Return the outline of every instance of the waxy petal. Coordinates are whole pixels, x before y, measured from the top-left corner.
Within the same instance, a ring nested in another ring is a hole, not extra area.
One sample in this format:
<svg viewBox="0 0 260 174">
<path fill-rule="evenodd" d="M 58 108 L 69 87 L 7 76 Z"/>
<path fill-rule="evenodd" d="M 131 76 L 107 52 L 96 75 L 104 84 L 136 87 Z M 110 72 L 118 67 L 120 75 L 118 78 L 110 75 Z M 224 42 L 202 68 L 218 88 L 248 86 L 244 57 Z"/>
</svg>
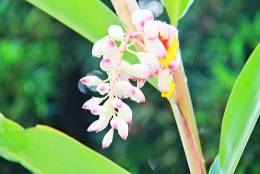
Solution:
<svg viewBox="0 0 260 174">
<path fill-rule="evenodd" d="M 130 92 L 129 96 L 131 99 L 132 100 L 138 103 L 146 102 L 145 101 L 145 97 L 143 93 L 139 88 L 135 87 L 131 89 Z"/>
<path fill-rule="evenodd" d="M 95 42 L 92 48 L 92 56 L 99 58 L 103 55 L 103 53 L 104 43 L 107 38 L 105 38 L 107 37 L 103 38 Z"/>
<path fill-rule="evenodd" d="M 109 36 L 115 40 L 120 41 L 122 41 L 124 36 L 124 33 L 122 27 L 121 27 L 117 25 L 110 25 L 110 27 L 108 29 Z"/>
<path fill-rule="evenodd" d="M 123 119 L 122 118 L 118 118 L 118 125 L 117 129 L 119 134 L 122 139 L 126 140 L 128 136 L 128 126 L 127 122 Z"/>
<path fill-rule="evenodd" d="M 142 30 L 144 28 L 145 22 L 149 21 L 153 21 L 154 19 L 152 12 L 148 10 L 144 9 L 139 9 L 135 11 L 131 14 L 132 21 L 135 26 L 136 26 L 137 30 Z"/>
<path fill-rule="evenodd" d="M 112 106 L 117 109 L 119 109 L 123 107 L 123 103 L 124 104 L 122 100 L 118 98 L 113 98 L 112 101 Z"/>
<path fill-rule="evenodd" d="M 92 54 L 95 58 L 96 57 L 100 58 L 102 55 L 106 57 L 111 57 L 113 55 L 117 48 L 115 43 L 112 39 L 107 36 L 106 36 L 101 39 L 95 42 L 92 49 Z"/>
<path fill-rule="evenodd" d="M 118 117 L 123 118 L 126 122 L 130 124 L 132 121 L 132 111 L 130 107 L 126 104 L 124 103 L 122 107 L 118 110 Z"/>
<path fill-rule="evenodd" d="M 93 97 L 87 101 L 83 104 L 82 109 L 86 109 L 90 110 L 95 107 L 99 105 L 103 100 L 103 98 Z"/>
<path fill-rule="evenodd" d="M 100 84 L 102 81 L 100 78 L 94 75 L 88 75 L 80 79 L 80 82 L 88 87 L 92 86 L 96 86 Z"/>
<path fill-rule="evenodd" d="M 89 132 L 96 131 L 96 133 L 101 131 L 105 129 L 109 123 L 109 119 L 105 119 L 101 117 L 99 119 L 95 121 L 88 127 L 87 131 Z"/>
<path fill-rule="evenodd" d="M 156 72 L 160 68 L 160 64 L 158 58 L 157 59 L 156 55 L 153 54 L 148 52 L 138 52 L 137 55 L 137 57 L 141 63 L 147 64 L 150 65 L 151 69 L 152 67 L 152 71 Z"/>
<path fill-rule="evenodd" d="M 98 105 L 99 106 L 92 107 L 91 110 L 91 114 L 95 115 L 99 115 L 104 111 L 102 106 Z"/>
<path fill-rule="evenodd" d="M 102 148 L 106 148 L 109 147 L 112 142 L 113 138 L 114 130 L 112 127 L 106 134 L 103 139 L 102 142 Z"/>
<path fill-rule="evenodd" d="M 165 69 L 161 70 L 158 74 L 158 87 L 161 92 L 168 92 L 168 91 L 170 88 L 171 83 L 173 79 L 173 76 L 169 69 Z"/>
<path fill-rule="evenodd" d="M 100 62 L 100 67 L 103 71 L 108 72 L 112 71 L 114 68 L 114 63 L 112 59 L 113 58 L 103 58 Z"/>
<path fill-rule="evenodd" d="M 115 116 L 111 119 L 110 124 L 113 129 L 117 129 L 118 127 L 119 121 L 118 123 L 118 118 L 119 117 Z"/>
<path fill-rule="evenodd" d="M 106 94 L 107 93 L 108 93 L 110 88 L 109 87 L 109 83 L 101 83 L 97 86 L 96 90 L 102 95 Z"/>
<path fill-rule="evenodd" d="M 147 64 L 133 64 L 135 65 L 131 65 L 128 69 L 128 74 L 137 79 L 147 79 L 151 74 L 152 73 L 151 70 Z"/>
<path fill-rule="evenodd" d="M 166 50 L 162 42 L 158 39 L 153 39 L 155 40 L 145 40 L 145 44 L 147 49 L 148 50 L 155 55 L 160 58 L 162 58 L 166 57 Z"/>
<path fill-rule="evenodd" d="M 115 85 L 115 93 L 118 98 L 125 98 L 130 97 L 128 96 L 132 93 L 130 93 L 134 88 L 134 86 L 128 81 L 118 81 Z"/>
<path fill-rule="evenodd" d="M 146 23 L 145 21 L 144 30 L 144 34 L 147 39 L 152 40 L 158 38 L 159 33 L 159 29 L 160 29 L 157 21 L 147 21 Z"/>
</svg>

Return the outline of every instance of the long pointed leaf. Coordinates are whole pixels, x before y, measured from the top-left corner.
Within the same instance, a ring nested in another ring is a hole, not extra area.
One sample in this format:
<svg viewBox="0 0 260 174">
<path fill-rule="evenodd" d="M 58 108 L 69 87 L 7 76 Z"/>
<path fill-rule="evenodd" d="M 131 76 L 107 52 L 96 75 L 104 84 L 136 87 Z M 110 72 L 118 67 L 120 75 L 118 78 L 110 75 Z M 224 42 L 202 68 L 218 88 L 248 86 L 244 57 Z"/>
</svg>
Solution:
<svg viewBox="0 0 260 174">
<path fill-rule="evenodd" d="M 178 22 L 178 20 L 182 18 L 186 13 L 193 2 L 195 0 L 164 0 L 162 1 L 167 11 L 169 17 L 172 24 L 176 26 Z"/>
<path fill-rule="evenodd" d="M 246 145 L 255 125 L 258 118 L 260 114 L 260 42 L 255 50 L 254 50 L 240 74 L 234 86 L 229 99 L 224 115 L 222 126 L 220 143 L 219 156 L 219 161 L 218 160 L 217 159 L 213 165 L 217 162 L 219 162 L 219 168 L 219 173 L 229 174 L 233 174 L 240 159 Z"/>
<path fill-rule="evenodd" d="M 93 42 L 107 34 L 107 30 L 108 26 L 112 24 L 116 24 L 120 25 L 120 22 L 117 16 L 107 7 L 99 0 L 26 0 L 40 9 L 52 16 L 72 29 L 76 31 L 83 36 Z"/>
<path fill-rule="evenodd" d="M 0 113 L 0 156 L 12 161 L 20 163 L 33 172 L 40 174 L 77 174 L 90 173 L 125 174 L 130 172 L 128 172 L 109 160 L 83 145 L 70 137 L 50 127 L 40 125 L 32 128 L 24 129 L 14 122 L 5 118 Z"/>
</svg>

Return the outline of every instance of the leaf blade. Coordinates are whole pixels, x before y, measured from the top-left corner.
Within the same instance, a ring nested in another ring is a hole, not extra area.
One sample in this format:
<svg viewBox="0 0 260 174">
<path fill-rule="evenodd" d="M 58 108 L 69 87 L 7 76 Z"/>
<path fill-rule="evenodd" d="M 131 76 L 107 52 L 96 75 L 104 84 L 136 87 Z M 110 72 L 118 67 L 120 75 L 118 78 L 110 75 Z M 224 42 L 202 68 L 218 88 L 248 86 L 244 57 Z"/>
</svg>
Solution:
<svg viewBox="0 0 260 174">
<path fill-rule="evenodd" d="M 168 14 L 169 18 L 171 22 L 174 26 L 177 26 L 178 20 L 179 20 L 185 15 L 189 8 L 192 4 L 194 0 L 164 0 L 162 1 L 165 7 Z"/>
<path fill-rule="evenodd" d="M 251 134 L 260 114 L 260 67 L 259 69 L 260 61 L 260 43 L 258 43 L 257 47 L 250 56 L 247 62 L 236 81 L 227 104 L 224 114 L 222 125 L 220 142 L 219 155 L 219 159 L 220 169 L 223 173 L 228 174 L 233 174 L 237 166 L 243 152 Z"/>
<path fill-rule="evenodd" d="M 209 173 L 210 174 L 222 174 L 219 162 L 219 156 L 217 156 L 214 161 L 210 168 Z"/>
<path fill-rule="evenodd" d="M 24 129 L 18 126 L 14 122 L 2 117 L 0 120 L 0 155 L 8 160 L 20 163 L 33 172 L 36 173 L 52 174 L 59 173 L 67 174 L 76 173 L 102 173 L 106 170 L 106 173 L 120 173 L 124 174 L 128 172 L 111 161 L 93 151 L 72 138 L 52 128 L 45 126 L 37 126 L 32 128 Z"/>
<path fill-rule="evenodd" d="M 100 1 L 96 0 L 87 1 L 85 0 L 72 0 L 74 1 L 66 0 L 59 1 L 49 0 L 27 0 L 28 2 L 47 13 L 77 32 L 86 38 L 93 42 L 99 39 L 107 34 L 107 29 L 109 25 L 114 24 L 121 25 L 119 20 L 117 16 L 107 7 Z M 92 18 L 95 17 L 95 20 Z"/>
</svg>

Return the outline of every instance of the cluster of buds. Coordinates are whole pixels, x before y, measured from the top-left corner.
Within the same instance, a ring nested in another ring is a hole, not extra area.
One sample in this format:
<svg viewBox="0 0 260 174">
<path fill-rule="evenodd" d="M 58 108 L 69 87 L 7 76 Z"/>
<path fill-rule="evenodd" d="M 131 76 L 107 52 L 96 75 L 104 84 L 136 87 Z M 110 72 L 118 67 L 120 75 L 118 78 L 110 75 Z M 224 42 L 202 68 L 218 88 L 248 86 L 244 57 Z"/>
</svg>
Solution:
<svg viewBox="0 0 260 174">
<path fill-rule="evenodd" d="M 161 92 L 163 97 L 168 97 L 172 95 L 174 88 L 173 74 L 180 62 L 178 50 L 178 32 L 176 28 L 163 22 L 154 20 L 152 13 L 148 10 L 141 9 L 132 12 L 132 21 L 138 31 L 125 33 L 121 27 L 116 25 L 111 25 L 108 29 L 108 35 L 97 41 L 94 45 L 92 51 L 92 56 L 103 59 L 100 62 L 100 68 L 107 73 L 107 78 L 103 80 L 94 75 L 87 75 L 80 80 L 82 84 L 88 87 L 94 87 L 101 97 L 93 97 L 84 103 L 82 108 L 89 110 L 94 115 L 100 117 L 90 125 L 87 130 L 90 132 L 94 131 L 99 132 L 103 130 L 110 124 L 111 127 L 104 137 L 102 143 L 102 148 L 107 148 L 111 143 L 113 138 L 114 130 L 117 130 L 119 135 L 122 139 L 126 140 L 128 136 L 128 125 L 132 120 L 132 109 L 122 100 L 128 98 L 138 103 L 145 102 L 145 97 L 140 89 L 149 78 L 153 76 L 157 77 L 158 81 L 158 88 Z M 139 64 L 131 64 L 124 60 L 123 56 L 125 52 L 129 52 L 139 60 Z M 137 46 L 142 51 L 138 52 L 132 49 L 133 45 Z"/>
</svg>

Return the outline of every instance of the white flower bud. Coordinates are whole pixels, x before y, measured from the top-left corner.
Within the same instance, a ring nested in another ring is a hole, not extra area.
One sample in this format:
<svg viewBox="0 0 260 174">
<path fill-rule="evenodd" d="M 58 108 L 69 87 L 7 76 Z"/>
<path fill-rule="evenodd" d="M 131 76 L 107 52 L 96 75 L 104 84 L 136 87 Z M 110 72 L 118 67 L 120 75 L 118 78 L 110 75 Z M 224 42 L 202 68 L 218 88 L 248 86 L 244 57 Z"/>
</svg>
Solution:
<svg viewBox="0 0 260 174">
<path fill-rule="evenodd" d="M 113 98 L 112 101 L 112 106 L 117 109 L 119 109 L 123 107 L 123 103 L 121 99 L 117 98 Z"/>
<path fill-rule="evenodd" d="M 89 132 L 96 131 L 96 133 L 101 131 L 105 129 L 107 126 L 109 122 L 109 119 L 102 117 L 99 118 L 99 119 L 95 121 L 88 127 L 87 131 Z"/>
<path fill-rule="evenodd" d="M 100 67 L 103 71 L 108 72 L 112 71 L 114 68 L 114 64 L 112 59 L 110 58 L 103 58 L 100 62 Z"/>
<path fill-rule="evenodd" d="M 129 97 L 130 91 L 135 87 L 128 81 L 120 81 L 116 82 L 114 89 L 116 91 L 114 91 L 116 96 L 119 98 L 125 98 Z"/>
<path fill-rule="evenodd" d="M 109 147 L 112 142 L 113 138 L 114 130 L 112 127 L 106 134 L 103 139 L 102 144 L 102 148 L 106 148 Z"/>
<path fill-rule="evenodd" d="M 129 75 L 130 75 L 135 78 L 140 79 L 146 79 L 152 74 L 151 70 L 147 64 L 134 64 L 130 66 L 129 66 L 127 71 Z"/>
<path fill-rule="evenodd" d="M 156 55 L 157 57 L 162 58 L 166 57 L 166 50 L 162 42 L 158 39 L 153 39 L 155 40 L 145 40 L 145 45 L 147 49 L 148 50 L 152 53 Z"/>
<path fill-rule="evenodd" d="M 109 83 L 101 83 L 97 86 L 96 90 L 102 95 L 103 95 L 109 92 Z"/>
<path fill-rule="evenodd" d="M 151 66 L 153 72 L 155 72 L 159 70 L 160 66 L 160 64 L 158 58 L 157 59 L 156 55 L 146 52 L 139 52 L 138 51 L 137 56 L 140 62 L 146 64 L 150 65 L 150 68 Z"/>
<path fill-rule="evenodd" d="M 152 40 L 158 38 L 159 30 L 159 26 L 157 21 L 147 21 L 146 23 L 145 21 L 144 30 L 144 34 L 147 39 Z"/>
<path fill-rule="evenodd" d="M 122 118 L 118 118 L 118 124 L 117 129 L 119 134 L 122 139 L 126 140 L 128 136 L 128 126 L 127 122 L 123 119 Z"/>
<path fill-rule="evenodd" d="M 148 10 L 143 9 L 139 9 L 135 11 L 134 11 L 131 16 L 133 24 L 136 26 L 137 30 L 142 30 L 144 26 L 146 21 L 153 21 L 154 19 L 152 12 Z"/>
<path fill-rule="evenodd" d="M 103 111 L 103 107 L 99 105 L 95 106 L 91 108 L 91 113 L 94 115 L 100 115 Z"/>
<path fill-rule="evenodd" d="M 123 118 L 126 122 L 130 124 L 132 121 L 132 112 L 131 108 L 126 104 L 124 102 L 121 108 L 119 108 L 118 113 L 118 117 Z"/>
<path fill-rule="evenodd" d="M 99 105 L 103 100 L 103 98 L 93 97 L 92 98 L 85 102 L 82 107 L 83 109 L 87 109 L 90 110 L 95 107 Z"/>
<path fill-rule="evenodd" d="M 102 84 L 102 80 L 98 77 L 94 75 L 88 75 L 80 79 L 80 82 L 88 87 L 92 86 L 96 86 L 100 84 L 101 82 Z"/>
<path fill-rule="evenodd" d="M 120 41 L 122 41 L 124 36 L 124 33 L 122 27 L 121 27 L 117 25 L 110 25 L 110 27 L 108 29 L 109 36 L 115 40 Z"/>
<path fill-rule="evenodd" d="M 169 69 L 165 69 L 161 70 L 158 74 L 158 87 L 161 92 L 168 92 L 170 88 L 171 82 L 172 84 L 173 76 Z"/>
<path fill-rule="evenodd" d="M 103 56 L 108 57 L 112 56 L 115 51 L 117 48 L 115 42 L 107 36 L 106 36 L 101 39 L 95 42 L 92 49 L 92 54 L 94 57 L 98 57 L 99 59 L 103 54 Z"/>
<path fill-rule="evenodd" d="M 113 129 L 117 129 L 118 127 L 118 118 L 119 117 L 115 116 L 110 120 L 110 124 Z"/>
<path fill-rule="evenodd" d="M 92 56 L 99 58 L 103 55 L 104 42 L 106 38 L 103 38 L 99 40 L 94 43 L 92 50 Z"/>
<path fill-rule="evenodd" d="M 138 103 L 139 103 L 145 102 L 145 97 L 143 93 L 139 88 L 135 87 L 131 89 L 130 88 L 129 96 L 131 99 L 132 100 Z"/>
</svg>

